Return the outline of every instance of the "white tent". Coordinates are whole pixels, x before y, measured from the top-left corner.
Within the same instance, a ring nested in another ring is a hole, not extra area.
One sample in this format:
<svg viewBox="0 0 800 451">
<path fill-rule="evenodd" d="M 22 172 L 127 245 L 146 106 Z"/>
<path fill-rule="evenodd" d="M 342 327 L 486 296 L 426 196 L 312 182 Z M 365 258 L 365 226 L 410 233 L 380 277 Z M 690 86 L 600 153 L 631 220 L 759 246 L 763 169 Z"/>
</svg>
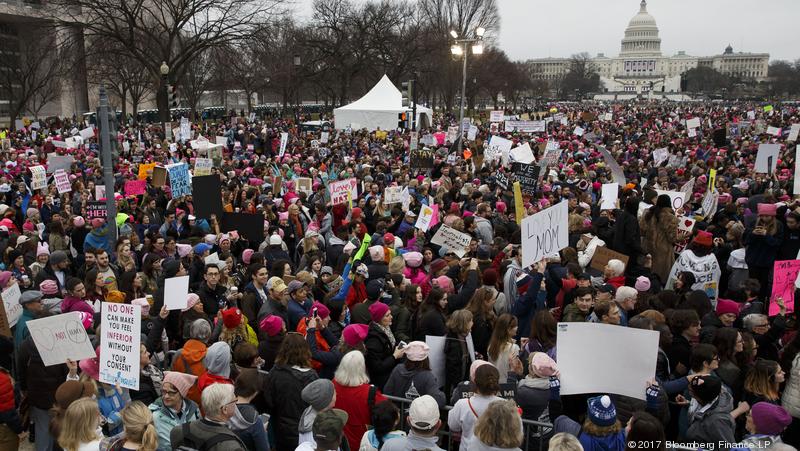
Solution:
<svg viewBox="0 0 800 451">
<path fill-rule="evenodd" d="M 389 79 L 385 74 L 373 88 L 357 101 L 334 110 L 334 123 L 336 128 L 341 130 L 351 127 L 355 129 L 365 128 L 371 131 L 379 129 L 384 130 L 392 130 L 397 128 L 400 113 L 411 112 L 410 108 L 402 106 L 402 94 Z M 432 110 L 417 104 L 417 124 L 426 115 L 427 124 L 431 122 Z"/>
</svg>

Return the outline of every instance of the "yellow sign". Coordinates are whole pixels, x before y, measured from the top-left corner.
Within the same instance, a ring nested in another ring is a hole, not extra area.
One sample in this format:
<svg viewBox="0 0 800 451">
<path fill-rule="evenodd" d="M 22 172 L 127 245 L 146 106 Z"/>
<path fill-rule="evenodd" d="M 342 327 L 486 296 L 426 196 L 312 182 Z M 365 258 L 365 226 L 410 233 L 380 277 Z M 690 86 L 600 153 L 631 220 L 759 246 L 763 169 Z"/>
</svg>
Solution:
<svg viewBox="0 0 800 451">
<path fill-rule="evenodd" d="M 716 188 L 716 175 L 717 171 L 714 169 L 710 169 L 709 172 L 708 183 L 708 185 L 707 190 L 713 192 Z"/>
<path fill-rule="evenodd" d="M 513 185 L 514 198 L 517 224 L 521 225 L 522 221 L 525 216 L 525 214 L 520 184 L 517 180 Z"/>
<path fill-rule="evenodd" d="M 139 164 L 138 177 L 139 180 L 145 180 L 148 176 L 148 172 L 152 173 L 153 169 L 156 165 L 156 163 L 149 163 L 147 164 Z"/>
</svg>

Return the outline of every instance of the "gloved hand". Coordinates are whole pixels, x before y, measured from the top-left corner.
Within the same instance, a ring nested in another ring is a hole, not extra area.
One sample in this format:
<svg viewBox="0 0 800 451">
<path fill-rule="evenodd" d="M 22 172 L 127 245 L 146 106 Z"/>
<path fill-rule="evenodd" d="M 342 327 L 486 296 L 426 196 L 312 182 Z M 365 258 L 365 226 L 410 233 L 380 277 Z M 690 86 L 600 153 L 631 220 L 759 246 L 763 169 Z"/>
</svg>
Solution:
<svg viewBox="0 0 800 451">
<path fill-rule="evenodd" d="M 660 388 L 657 382 L 652 381 L 646 390 L 646 395 L 647 409 L 653 411 L 658 410 L 659 406 L 659 402 Z"/>
<path fill-rule="evenodd" d="M 560 400 L 560 382 L 557 376 L 552 376 L 549 378 L 550 388 L 550 400 Z"/>
</svg>

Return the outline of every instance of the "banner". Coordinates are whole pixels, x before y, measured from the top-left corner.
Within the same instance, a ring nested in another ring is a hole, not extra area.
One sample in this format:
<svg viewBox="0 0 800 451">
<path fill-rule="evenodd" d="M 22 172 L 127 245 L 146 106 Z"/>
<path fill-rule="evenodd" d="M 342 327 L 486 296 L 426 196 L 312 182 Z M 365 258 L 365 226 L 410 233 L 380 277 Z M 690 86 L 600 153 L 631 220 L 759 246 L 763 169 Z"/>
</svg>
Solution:
<svg viewBox="0 0 800 451">
<path fill-rule="evenodd" d="M 354 177 L 349 179 L 335 182 L 328 184 L 332 205 L 337 205 L 347 203 L 348 199 L 348 192 L 350 197 L 354 199 L 358 196 L 357 189 L 357 181 Z"/>
<path fill-rule="evenodd" d="M 213 166 L 213 160 L 209 158 L 198 157 L 195 161 L 194 171 L 193 176 L 202 176 L 211 175 L 211 169 Z"/>
<path fill-rule="evenodd" d="M 47 185 L 47 180 L 46 171 L 44 167 L 39 165 L 29 167 L 31 174 L 31 190 L 46 189 Z"/>
<path fill-rule="evenodd" d="M 420 209 L 415 226 L 415 227 L 423 232 L 427 232 L 431 224 L 434 214 L 434 210 L 430 207 L 426 205 L 422 205 Z"/>
<path fill-rule="evenodd" d="M 102 327 L 101 334 L 99 376 L 99 381 L 111 385 L 116 385 L 133 390 L 139 390 L 141 341 L 141 306 L 137 305 L 103 302 L 101 308 Z"/>
<path fill-rule="evenodd" d="M 448 251 L 455 253 L 459 258 L 463 257 L 467 250 L 472 239 L 471 235 L 463 233 L 444 224 L 443 223 L 432 238 L 431 243 L 441 246 L 446 247 Z"/>
<path fill-rule="evenodd" d="M 283 131 L 280 135 L 281 138 L 280 143 L 279 157 L 282 158 L 286 150 L 286 149 L 288 142 L 288 133 Z"/>
<path fill-rule="evenodd" d="M 774 316 L 778 314 L 780 310 L 776 300 L 779 296 L 783 299 L 786 309 L 786 313 L 790 314 L 794 312 L 796 282 L 798 278 L 798 273 L 800 273 L 800 260 L 783 260 L 774 262 L 774 270 L 771 295 L 770 299 L 768 312 L 769 316 Z"/>
<path fill-rule="evenodd" d="M 188 170 L 188 164 L 184 163 L 179 163 L 166 166 L 169 173 L 170 186 L 172 195 L 172 198 L 176 198 L 186 195 L 191 195 L 191 177 Z"/>
<path fill-rule="evenodd" d="M 127 180 L 124 186 L 124 191 L 126 196 L 138 195 L 142 195 L 146 194 L 146 180 Z"/>
<path fill-rule="evenodd" d="M 60 169 L 54 173 L 54 178 L 57 190 L 59 194 L 67 193 L 72 191 L 70 182 L 68 174 L 63 170 Z"/>
<path fill-rule="evenodd" d="M 96 357 L 96 353 L 83 326 L 78 312 L 70 312 L 29 321 L 26 323 L 31 336 L 45 366 L 50 366 L 65 363 L 67 359 L 77 362 L 81 360 Z"/>
<path fill-rule="evenodd" d="M 529 121 L 531 120 L 525 120 L 523 121 L 505 121 L 505 131 L 508 132 L 533 133 L 542 133 L 546 131 L 546 122 L 543 120 Z"/>
<path fill-rule="evenodd" d="M 654 377 L 658 352 L 659 333 L 655 331 L 622 327 L 607 324 L 571 322 L 557 324 L 557 359 L 560 372 L 561 395 L 568 395 L 586 393 L 612 393 L 645 400 L 646 382 Z"/>
<path fill-rule="evenodd" d="M 532 265 L 547 257 L 558 255 L 559 251 L 569 245 L 568 232 L 568 201 L 563 201 L 551 207 L 523 219 L 521 227 L 522 251 L 522 267 L 524 268 Z"/>
<path fill-rule="evenodd" d="M 539 177 L 541 168 L 539 166 L 531 164 L 515 163 L 513 166 L 515 178 L 517 182 L 519 182 L 521 191 L 526 194 L 535 195 L 537 190 Z"/>
</svg>

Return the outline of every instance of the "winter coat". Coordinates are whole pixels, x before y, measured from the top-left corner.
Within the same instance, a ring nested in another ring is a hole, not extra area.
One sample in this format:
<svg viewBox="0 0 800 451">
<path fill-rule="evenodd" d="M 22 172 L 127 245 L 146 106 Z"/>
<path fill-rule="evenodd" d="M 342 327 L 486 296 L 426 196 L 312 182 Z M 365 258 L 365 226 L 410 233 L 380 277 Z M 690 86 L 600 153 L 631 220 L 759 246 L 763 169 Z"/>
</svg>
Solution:
<svg viewBox="0 0 800 451">
<path fill-rule="evenodd" d="M 517 385 L 517 391 L 515 399 L 517 403 L 522 409 L 522 419 L 550 423 L 549 411 L 548 407 L 550 398 L 550 386 L 549 379 L 545 378 L 534 378 L 529 376 L 520 380 Z"/>
<path fill-rule="evenodd" d="M 412 339 L 413 333 L 411 312 L 409 310 L 405 305 L 395 302 L 390 307 L 393 319 L 391 330 L 398 341 L 403 341 L 410 342 Z"/>
<path fill-rule="evenodd" d="M 336 401 L 334 408 L 341 409 L 348 413 L 348 421 L 344 428 L 344 433 L 351 450 L 358 449 L 363 433 L 368 429 L 372 422 L 372 407 L 387 399 L 375 385 L 365 384 L 353 387 L 341 385 L 338 381 L 334 380 L 333 382 L 336 395 Z M 369 400 L 370 390 L 374 390 L 374 403 L 370 407 Z"/>
<path fill-rule="evenodd" d="M 394 358 L 394 348 L 391 343 L 388 336 L 374 323 L 370 323 L 367 337 L 364 342 L 367 351 L 366 356 L 367 369 L 370 377 L 370 381 L 377 387 L 383 387 L 388 379 L 392 371 L 400 360 Z"/>
<path fill-rule="evenodd" d="M 446 319 L 444 314 L 435 308 L 429 308 L 420 319 L 415 335 L 415 339 L 422 341 L 425 341 L 425 335 L 439 336 L 443 336 L 447 334 Z"/>
<path fill-rule="evenodd" d="M 748 228 L 743 235 L 743 242 L 746 247 L 746 254 L 745 259 L 749 268 L 773 268 L 778 253 L 783 241 L 783 224 L 776 220 L 776 233 L 773 235 L 759 235 L 753 234 L 753 228 Z"/>
<path fill-rule="evenodd" d="M 435 399 L 441 408 L 445 407 L 446 399 L 444 394 L 439 388 L 439 384 L 435 375 L 429 370 L 408 370 L 404 364 L 399 364 L 393 369 L 389 378 L 384 387 L 383 394 L 412 400 L 424 395 L 430 395 Z"/>
<path fill-rule="evenodd" d="M 584 313 L 580 311 L 576 303 L 572 303 L 566 306 L 562 314 L 561 322 L 586 322 L 589 315 L 589 313 Z"/>
<path fill-rule="evenodd" d="M 61 312 L 66 313 L 74 311 L 81 311 L 89 314 L 94 316 L 94 310 L 92 306 L 88 302 L 83 299 L 68 295 L 63 300 L 61 304 Z"/>
<path fill-rule="evenodd" d="M 156 430 L 158 437 L 158 451 L 167 451 L 171 450 L 170 433 L 174 427 L 199 419 L 199 410 L 197 404 L 188 399 L 183 399 L 180 419 L 171 409 L 163 405 L 163 399 L 159 397 L 156 401 L 150 404 L 149 408 L 152 413 Z"/>
<path fill-rule="evenodd" d="M 611 249 L 629 256 L 629 263 L 626 272 L 633 268 L 631 267 L 637 266 L 638 257 L 644 253 L 641 244 L 641 238 L 638 220 L 635 216 L 623 210 L 616 210 L 616 219 L 614 227 L 614 238 L 610 245 Z"/>
<path fill-rule="evenodd" d="M 173 358 L 172 363 L 172 370 L 193 375 L 199 378 L 204 375 L 207 371 L 203 361 L 208 349 L 205 344 L 195 339 L 190 339 L 185 343 L 183 348 L 178 351 Z M 201 401 L 201 392 L 196 382 L 189 390 L 186 397 L 199 405 Z"/>
<path fill-rule="evenodd" d="M 783 393 L 782 402 L 783 407 L 795 418 L 800 418 L 800 352 L 794 357 L 791 368 L 789 373 L 787 382 Z"/>
<path fill-rule="evenodd" d="M 311 369 L 300 369 L 283 365 L 276 365 L 270 372 L 267 382 L 267 386 L 263 394 L 272 423 L 276 441 L 275 446 L 278 451 L 293 451 L 298 445 L 298 423 L 303 412 L 308 405 L 301 398 L 300 394 L 303 388 L 318 378 L 317 374 Z"/>
<path fill-rule="evenodd" d="M 728 391 L 723 389 L 718 397 L 709 408 L 701 412 L 699 410 L 689 415 L 689 425 L 686 434 L 686 439 L 690 441 L 703 442 L 716 442 L 723 441 L 729 443 L 735 443 L 734 431 L 735 429 L 735 424 L 730 414 L 733 409 L 733 401 L 732 397 Z"/>
<path fill-rule="evenodd" d="M 239 438 L 248 450 L 257 451 L 269 451 L 270 448 L 268 442 L 264 424 L 256 409 L 251 404 L 236 404 L 237 409 L 228 423 L 229 427 Z"/>
<path fill-rule="evenodd" d="M 712 343 L 715 334 L 718 329 L 725 327 L 717 315 L 716 312 L 712 311 L 703 316 L 701 320 L 701 329 L 699 338 L 701 343 Z"/>
<path fill-rule="evenodd" d="M 224 435 L 227 438 L 212 447 L 207 451 L 246 451 L 245 447 L 236 434 L 231 431 L 227 426 L 211 422 L 205 419 L 201 419 L 189 423 L 189 431 L 201 442 L 197 446 L 214 438 L 220 435 Z M 170 441 L 173 446 L 173 449 L 177 449 L 177 446 L 185 444 L 183 443 L 184 436 L 182 427 L 175 427 L 170 434 Z"/>
<path fill-rule="evenodd" d="M 666 281 L 675 259 L 674 246 L 677 241 L 677 233 L 678 219 L 671 209 L 662 209 L 659 213 L 657 218 L 653 217 L 647 218 L 647 213 L 639 219 L 639 226 L 642 238 L 642 247 L 644 252 L 652 255 L 652 272 L 656 273 L 662 280 Z"/>
<path fill-rule="evenodd" d="M 27 400 L 31 406 L 46 410 L 52 408 L 55 401 L 55 393 L 58 388 L 66 379 L 68 370 L 65 364 L 45 366 L 32 338 L 30 337 L 25 340 L 17 351 L 17 381 L 21 392 L 27 392 Z"/>
<path fill-rule="evenodd" d="M 469 380 L 469 369 L 471 364 L 471 360 L 465 338 L 451 332 L 446 335 L 444 352 L 445 354 L 445 393 L 448 397 L 460 382 Z"/>
<path fill-rule="evenodd" d="M 474 223 L 476 227 L 475 232 L 482 244 L 489 245 L 493 245 L 493 231 L 492 226 L 489 220 L 479 216 L 475 216 L 475 220 Z"/>
</svg>

